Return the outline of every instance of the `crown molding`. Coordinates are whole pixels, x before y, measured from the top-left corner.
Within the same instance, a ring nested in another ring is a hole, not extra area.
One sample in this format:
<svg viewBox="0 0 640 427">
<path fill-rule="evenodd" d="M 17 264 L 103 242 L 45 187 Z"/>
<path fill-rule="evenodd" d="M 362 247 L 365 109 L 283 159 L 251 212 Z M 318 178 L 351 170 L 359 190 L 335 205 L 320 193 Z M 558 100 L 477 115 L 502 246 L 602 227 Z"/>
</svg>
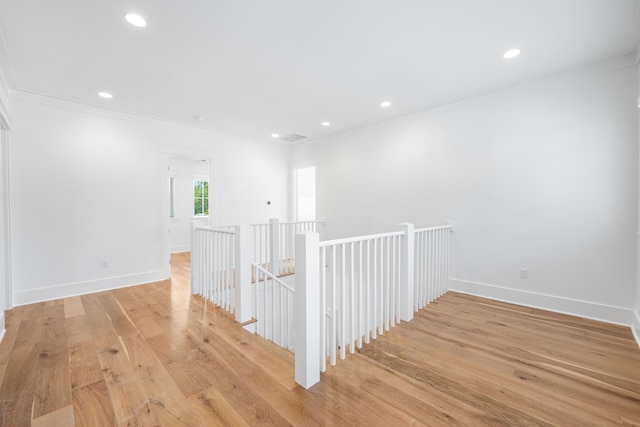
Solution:
<svg viewBox="0 0 640 427">
<path fill-rule="evenodd" d="M 219 140 L 223 140 L 227 142 L 239 144 L 255 144 L 266 145 L 261 141 L 257 141 L 244 138 L 221 131 L 187 124 L 170 120 L 129 112 L 122 110 L 107 108 L 95 105 L 82 103 L 77 101 L 29 91 L 13 89 L 9 91 L 9 98 L 11 102 L 22 102 L 34 104 L 86 114 L 94 115 L 119 120 L 158 127 L 168 127 L 196 134 L 214 137 Z M 271 144 L 280 146 L 274 142 L 270 142 Z"/>
<path fill-rule="evenodd" d="M 343 132 L 322 137 L 314 138 L 292 144 L 292 147 L 296 147 L 319 142 L 327 142 L 333 139 L 363 134 L 416 121 L 441 114 L 515 96 L 524 93 L 538 90 L 583 79 L 597 75 L 603 74 L 638 65 L 638 58 L 636 54 L 628 54 L 618 57 L 543 78 L 504 88 L 438 106 L 392 119 L 379 122 Z"/>
</svg>

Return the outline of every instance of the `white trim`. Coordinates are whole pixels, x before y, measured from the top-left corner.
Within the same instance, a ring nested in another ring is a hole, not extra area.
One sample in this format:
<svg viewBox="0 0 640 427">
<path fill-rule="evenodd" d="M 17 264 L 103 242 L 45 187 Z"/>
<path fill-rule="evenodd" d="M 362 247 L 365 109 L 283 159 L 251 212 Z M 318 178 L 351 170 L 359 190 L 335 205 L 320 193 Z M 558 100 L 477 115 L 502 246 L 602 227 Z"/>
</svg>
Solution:
<svg viewBox="0 0 640 427">
<path fill-rule="evenodd" d="M 207 173 L 206 175 L 200 172 L 196 172 L 189 170 L 190 178 L 190 192 L 191 208 L 188 216 L 191 220 L 195 220 L 203 218 L 208 218 L 212 216 L 211 193 L 211 181 L 209 176 Z M 195 196 L 194 183 L 195 181 L 206 182 L 208 189 L 208 194 L 206 198 L 207 199 L 209 214 L 195 215 Z M 213 224 L 210 220 L 208 224 Z"/>
<path fill-rule="evenodd" d="M 633 322 L 633 309 L 607 305 L 544 294 L 520 290 L 454 278 L 449 278 L 449 289 L 453 291 L 520 305 L 586 318 L 629 327 Z"/>
<path fill-rule="evenodd" d="M 48 286 L 40 288 L 16 292 L 14 294 L 14 300 L 15 306 L 19 306 L 28 304 L 81 295 L 138 285 L 148 283 L 163 281 L 167 278 L 164 274 L 164 270 L 157 270 L 148 272 L 88 281 Z"/>
<path fill-rule="evenodd" d="M 267 141 L 245 138 L 215 129 L 200 127 L 196 125 L 169 120 L 122 110 L 107 108 L 101 105 L 88 104 L 68 99 L 60 98 L 45 94 L 20 90 L 9 90 L 9 99 L 14 102 L 24 102 L 87 114 L 140 124 L 163 127 L 174 127 L 184 131 L 188 131 L 198 135 L 223 137 L 225 141 L 232 143 L 247 143 L 252 144 L 259 143 L 263 145 L 267 144 L 275 146 L 281 146 L 282 144 L 276 141 Z"/>
<path fill-rule="evenodd" d="M 0 310 L 0 344 L 6 332 L 5 315 L 4 310 Z"/>
<path fill-rule="evenodd" d="M 631 327 L 632 332 L 637 344 L 640 348 L 640 313 L 637 309 L 634 313 L 633 319 L 633 323 Z"/>
<path fill-rule="evenodd" d="M 12 258 L 11 253 L 12 249 L 11 240 L 11 200 L 10 149 L 10 133 L 3 116 L 0 110 L 0 149 L 2 152 L 1 158 L 4 163 L 0 169 L 4 174 L 0 182 L 4 183 L 3 188 L 0 188 L 0 196 L 3 200 L 2 206 L 4 210 L 3 214 L 4 222 L 0 227 L 4 227 L 4 242 L 0 242 L 4 247 L 4 258 L 3 263 L 5 271 L 3 280 L 6 289 L 0 291 L 5 293 L 4 298 L 4 307 L 0 307 L 0 310 L 9 309 L 13 307 L 13 296 L 12 291 L 13 287 L 12 274 Z"/>
</svg>

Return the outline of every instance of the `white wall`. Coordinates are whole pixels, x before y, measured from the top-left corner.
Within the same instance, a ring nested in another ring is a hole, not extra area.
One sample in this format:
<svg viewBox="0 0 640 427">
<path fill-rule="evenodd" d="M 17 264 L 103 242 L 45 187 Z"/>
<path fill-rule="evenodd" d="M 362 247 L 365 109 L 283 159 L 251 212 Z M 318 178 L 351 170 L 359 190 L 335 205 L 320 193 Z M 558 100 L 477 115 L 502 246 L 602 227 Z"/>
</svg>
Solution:
<svg viewBox="0 0 640 427">
<path fill-rule="evenodd" d="M 326 219 L 329 238 L 395 230 L 406 220 L 421 226 L 442 224 L 449 219 L 456 221 L 452 287 L 461 291 L 630 325 L 635 294 L 635 240 L 638 187 L 638 130 L 635 100 L 637 73 L 632 57 L 497 93 L 353 132 L 295 146 L 292 151 L 292 162 L 314 160 L 318 162 L 318 217 Z M 529 269 L 529 280 L 518 278 L 521 266 Z"/>
<path fill-rule="evenodd" d="M 8 104 L 8 92 L 6 89 L 4 76 L 0 69 L 0 342 L 5 332 L 5 308 L 7 304 L 5 297 L 6 293 L 9 288 L 10 266 L 8 261 L 10 256 L 8 247 L 9 235 L 8 228 L 9 214 L 8 191 L 8 157 L 9 153 L 8 144 L 8 127 L 10 122 L 7 108 Z"/>
<path fill-rule="evenodd" d="M 634 316 L 632 329 L 637 342 L 640 346 L 640 206 L 639 204 L 638 213 L 637 226 L 636 230 L 637 246 L 636 262 L 637 266 L 636 275 L 636 300 Z M 638 144 L 640 147 L 640 67 L 638 67 L 637 82 L 637 86 L 636 90 L 637 98 L 636 102 L 638 122 L 639 127 L 638 134 L 639 132 Z M 637 52 L 636 62 L 640 61 L 640 45 Z M 639 192 L 638 200 L 640 204 L 640 181 L 639 182 L 638 190 Z M 640 180 L 640 172 L 638 179 Z M 640 157 L 639 159 L 639 165 L 640 163 Z"/>
<path fill-rule="evenodd" d="M 170 246 L 171 253 L 190 251 L 191 223 L 195 220 L 207 224 L 209 219 L 195 219 L 193 215 L 194 204 L 193 193 L 193 178 L 194 174 L 208 176 L 209 172 L 209 167 L 208 162 L 187 157 L 175 156 L 170 156 L 169 163 L 170 171 L 174 173 L 175 177 L 175 218 L 171 219 L 170 224 Z M 216 197 L 211 197 L 211 201 L 215 201 Z M 214 196 L 212 190 L 209 196 Z"/>
<path fill-rule="evenodd" d="M 7 280 L 9 266 L 6 261 L 8 257 L 8 249 L 6 243 L 8 240 L 7 230 L 8 220 L 7 192 L 6 194 L 7 184 L 6 180 L 7 174 L 7 157 L 8 153 L 7 148 L 7 131 L 3 129 L 1 121 L 2 116 L 0 113 L 0 342 L 4 334 L 5 326 L 5 310 L 6 304 L 5 297 L 6 289 L 8 285 Z"/>
<path fill-rule="evenodd" d="M 163 247 L 167 230 L 165 213 L 168 200 L 162 162 L 163 151 L 166 146 L 181 147 L 214 153 L 217 169 L 217 217 L 223 222 L 258 221 L 276 215 L 286 215 L 288 148 L 272 144 L 259 144 L 220 134 L 93 108 L 12 91 L 11 106 L 13 124 L 11 143 L 12 262 L 15 305 L 163 279 L 166 260 Z M 262 200 L 267 194 L 274 203 L 267 209 Z"/>
</svg>

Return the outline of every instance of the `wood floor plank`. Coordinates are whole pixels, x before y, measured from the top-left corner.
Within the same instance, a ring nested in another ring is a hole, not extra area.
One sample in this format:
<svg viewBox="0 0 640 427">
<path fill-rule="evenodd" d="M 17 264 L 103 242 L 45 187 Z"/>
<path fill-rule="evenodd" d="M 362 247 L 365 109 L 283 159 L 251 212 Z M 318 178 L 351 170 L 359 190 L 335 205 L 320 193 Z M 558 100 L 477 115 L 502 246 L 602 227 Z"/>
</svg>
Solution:
<svg viewBox="0 0 640 427">
<path fill-rule="evenodd" d="M 122 346 L 118 344 L 109 348 L 98 351 L 98 356 L 117 421 L 120 426 L 136 425 L 145 426 L 152 426 L 159 425 L 159 421 L 152 411 L 151 403 L 142 389 L 141 385 L 127 355 Z"/>
<path fill-rule="evenodd" d="M 68 406 L 72 404 L 72 397 L 68 363 L 69 361 L 68 350 L 66 348 L 53 351 L 42 350 L 39 354 L 39 358 L 36 383 L 34 393 L 32 412 L 32 417 L 37 418 Z"/>
<path fill-rule="evenodd" d="M 31 425 L 33 427 L 66 427 L 75 425 L 75 421 L 73 405 L 69 405 L 52 412 L 51 412 L 38 418 L 33 418 Z"/>
<path fill-rule="evenodd" d="M 77 344 L 92 341 L 92 336 L 90 326 L 86 316 L 84 315 L 65 318 L 64 324 L 67 340 L 67 346 L 70 347 Z"/>
<path fill-rule="evenodd" d="M 640 351 L 629 328 L 450 292 L 416 313 L 412 322 L 402 322 L 322 374 L 320 383 L 307 390 L 294 383 L 294 354 L 242 329 L 231 314 L 190 293 L 189 253 L 172 256 L 172 280 L 18 307 L 6 313 L 7 332 L 0 346 L 0 426 L 56 425 L 99 426 L 147 425 L 160 426 L 259 425 L 356 425 L 465 426 L 528 425 L 627 426 L 640 425 Z"/>
<path fill-rule="evenodd" d="M 28 426 L 30 425 L 34 396 L 34 391 L 38 372 L 39 354 L 40 352 L 39 343 L 31 346 L 21 346 L 14 349 L 8 361 L 7 368 L 0 390 L 0 425 L 9 426 Z"/>
<path fill-rule="evenodd" d="M 81 297 L 77 296 L 78 297 L 72 297 L 64 299 L 64 308 L 65 318 L 71 318 L 76 316 L 80 316 L 85 314 L 84 308 Z"/>
<path fill-rule="evenodd" d="M 238 412 L 234 408 L 225 398 L 223 394 L 215 387 L 211 387 L 196 395 L 189 399 L 192 405 L 196 410 L 199 417 L 202 421 L 204 425 L 216 425 L 249 426 L 250 424 L 242 418 Z"/>
<path fill-rule="evenodd" d="M 107 387 L 104 380 L 102 380 L 77 388 L 73 389 L 73 402 L 75 425 L 77 427 L 116 426 L 117 421 Z"/>
<path fill-rule="evenodd" d="M 81 342 L 69 347 L 69 372 L 70 382 L 72 389 L 81 388 L 94 383 L 102 381 L 104 378 L 96 350 L 92 342 Z"/>
</svg>

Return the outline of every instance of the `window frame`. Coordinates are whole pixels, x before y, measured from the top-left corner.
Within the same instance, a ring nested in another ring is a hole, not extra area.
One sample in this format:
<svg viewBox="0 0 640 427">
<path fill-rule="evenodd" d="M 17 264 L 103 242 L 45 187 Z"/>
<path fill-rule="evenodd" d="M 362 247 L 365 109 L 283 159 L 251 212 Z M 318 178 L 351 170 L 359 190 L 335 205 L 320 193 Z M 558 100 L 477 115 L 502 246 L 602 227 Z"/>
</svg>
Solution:
<svg viewBox="0 0 640 427">
<path fill-rule="evenodd" d="M 210 216 L 211 200 L 211 186 L 210 181 L 208 175 L 200 174 L 192 174 L 191 185 L 191 192 L 192 208 L 191 210 L 192 214 L 192 218 L 207 218 Z M 196 201 L 195 186 L 196 182 L 201 182 L 206 183 L 207 193 L 206 199 L 203 193 L 202 200 L 204 209 L 204 201 L 206 200 L 207 211 L 206 215 L 203 208 L 203 214 L 196 214 Z"/>
</svg>

